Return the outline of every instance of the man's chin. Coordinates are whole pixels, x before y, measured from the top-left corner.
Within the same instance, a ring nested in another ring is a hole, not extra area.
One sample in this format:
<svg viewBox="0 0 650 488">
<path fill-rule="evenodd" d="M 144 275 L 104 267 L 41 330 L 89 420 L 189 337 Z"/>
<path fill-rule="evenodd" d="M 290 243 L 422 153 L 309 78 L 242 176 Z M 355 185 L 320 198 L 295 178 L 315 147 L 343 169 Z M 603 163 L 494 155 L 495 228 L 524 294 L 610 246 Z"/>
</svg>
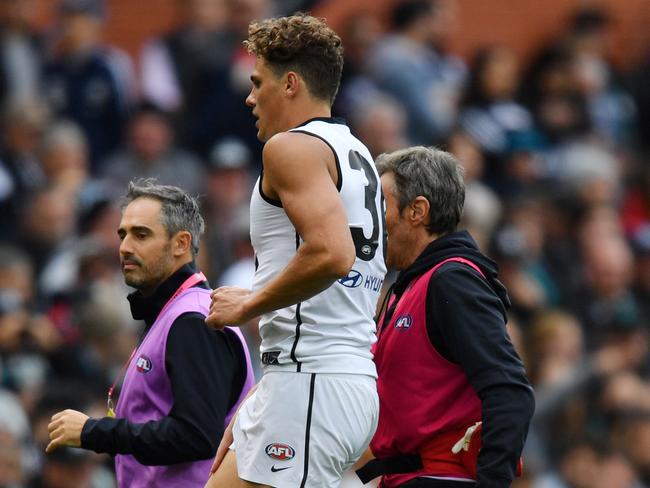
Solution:
<svg viewBox="0 0 650 488">
<path fill-rule="evenodd" d="M 143 281 L 137 277 L 136 276 L 132 276 L 127 270 L 123 271 L 124 280 L 125 284 L 129 286 L 134 288 L 139 289 L 143 286 Z"/>
</svg>

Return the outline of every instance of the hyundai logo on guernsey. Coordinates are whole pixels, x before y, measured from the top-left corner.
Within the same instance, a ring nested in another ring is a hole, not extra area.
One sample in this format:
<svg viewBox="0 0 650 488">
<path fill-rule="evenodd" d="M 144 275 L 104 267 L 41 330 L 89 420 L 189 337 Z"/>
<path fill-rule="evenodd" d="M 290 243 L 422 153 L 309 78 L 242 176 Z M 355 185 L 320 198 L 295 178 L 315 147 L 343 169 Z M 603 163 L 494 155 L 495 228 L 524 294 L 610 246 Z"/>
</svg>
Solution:
<svg viewBox="0 0 650 488">
<path fill-rule="evenodd" d="M 410 315 L 405 315 L 398 317 L 395 323 L 395 328 L 401 331 L 407 330 L 411 327 L 412 323 L 412 319 Z"/>
<path fill-rule="evenodd" d="M 136 362 L 136 368 L 138 372 L 143 373 L 147 373 L 152 369 L 152 365 L 151 361 L 148 357 L 143 355 L 143 356 L 138 357 L 138 358 Z"/>
<path fill-rule="evenodd" d="M 295 450 L 290 446 L 286 444 L 280 443 L 273 443 L 266 446 L 265 451 L 268 456 L 276 460 L 281 461 L 287 461 L 292 459 L 295 455 Z"/>
<path fill-rule="evenodd" d="M 376 292 L 380 290 L 383 283 L 383 277 L 374 276 L 368 275 L 364 277 L 359 271 L 352 269 L 347 276 L 338 280 L 340 284 L 348 288 L 357 288 L 363 285 L 363 288 Z"/>
<path fill-rule="evenodd" d="M 363 281 L 363 275 L 358 271 L 351 269 L 347 276 L 338 280 L 339 283 L 346 287 L 351 288 L 355 288 L 361 285 Z"/>
</svg>

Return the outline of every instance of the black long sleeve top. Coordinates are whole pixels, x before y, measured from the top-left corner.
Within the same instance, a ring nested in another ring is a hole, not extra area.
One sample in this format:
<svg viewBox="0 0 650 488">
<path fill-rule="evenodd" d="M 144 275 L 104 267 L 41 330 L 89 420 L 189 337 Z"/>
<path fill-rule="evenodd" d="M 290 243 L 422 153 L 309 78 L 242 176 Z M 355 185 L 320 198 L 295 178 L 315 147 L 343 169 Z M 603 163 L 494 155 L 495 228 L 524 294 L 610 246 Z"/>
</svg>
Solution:
<svg viewBox="0 0 650 488">
<path fill-rule="evenodd" d="M 479 252 L 475 242 L 465 230 L 440 237 L 430 244 L 411 266 L 400 273 L 393 291 L 400 296 L 411 281 L 438 263 L 450 257 L 463 257 L 477 265 L 486 277 L 483 277 L 466 264 L 455 262 L 446 263 L 433 275 L 429 283 L 427 298 L 427 329 L 430 341 L 437 351 L 448 360 L 461 365 L 482 403 L 482 447 L 478 460 L 478 488 L 508 488 L 515 476 L 516 466 L 524 445 L 534 408 L 534 396 L 523 365 L 512 344 L 506 330 L 506 310 L 510 304 L 505 288 L 497 279 L 497 267 L 494 262 Z"/>
<path fill-rule="evenodd" d="M 165 363 L 174 398 L 171 410 L 167 416 L 157 421 L 138 423 L 116 418 L 87 419 L 81 434 L 81 447 L 102 453 L 133 455 L 142 465 L 168 465 L 206 459 L 213 456 L 223 434 L 225 417 L 238 398 L 245 381 L 246 369 L 245 353 L 239 340 L 232 332 L 211 330 L 204 322 L 205 316 L 198 312 L 184 313 L 176 319 L 170 329 L 167 341 Z M 160 286 L 151 296 L 146 298 L 139 291 L 128 296 L 134 320 L 144 319 L 145 325 L 141 340 L 152 326 L 164 305 L 185 280 L 197 271 L 192 263 L 182 267 Z M 207 283 L 203 282 L 195 286 L 208 288 Z"/>
</svg>

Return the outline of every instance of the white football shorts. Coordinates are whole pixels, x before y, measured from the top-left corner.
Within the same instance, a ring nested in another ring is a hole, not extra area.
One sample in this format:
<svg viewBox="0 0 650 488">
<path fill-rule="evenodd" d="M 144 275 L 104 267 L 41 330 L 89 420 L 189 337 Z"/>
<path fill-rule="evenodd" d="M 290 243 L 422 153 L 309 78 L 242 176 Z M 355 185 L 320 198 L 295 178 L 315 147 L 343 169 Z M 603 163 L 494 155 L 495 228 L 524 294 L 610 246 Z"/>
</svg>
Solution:
<svg viewBox="0 0 650 488">
<path fill-rule="evenodd" d="M 367 375 L 282 372 L 266 372 L 255 391 L 240 408 L 233 429 L 234 442 L 231 447 L 236 453 L 238 474 L 241 479 L 278 488 L 334 488 L 340 485 L 343 472 L 354 464 L 366 450 L 377 427 L 379 405 L 375 379 Z"/>
</svg>

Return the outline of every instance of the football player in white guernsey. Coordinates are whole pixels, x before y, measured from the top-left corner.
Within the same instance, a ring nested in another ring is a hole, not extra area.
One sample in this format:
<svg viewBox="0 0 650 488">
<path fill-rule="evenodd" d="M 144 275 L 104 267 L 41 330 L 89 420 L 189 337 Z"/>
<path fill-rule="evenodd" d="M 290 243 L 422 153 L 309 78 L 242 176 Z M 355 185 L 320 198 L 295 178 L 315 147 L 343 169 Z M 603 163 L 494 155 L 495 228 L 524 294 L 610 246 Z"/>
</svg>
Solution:
<svg viewBox="0 0 650 488">
<path fill-rule="evenodd" d="M 260 315 L 261 357 L 265 374 L 225 432 L 206 487 L 244 487 L 309 488 L 339 486 L 343 472 L 362 455 L 376 429 L 378 406 L 371 347 L 375 340 L 374 312 L 385 273 L 383 199 L 378 176 L 368 149 L 352 135 L 343 120 L 331 118 L 331 106 L 338 89 L 343 62 L 341 40 L 322 20 L 304 14 L 251 23 L 246 47 L 256 58 L 251 91 L 246 101 L 257 120 L 258 138 L 264 142 L 262 171 L 251 198 L 251 237 L 256 257 L 256 271 L 252 290 L 226 286 L 213 292 L 208 325 L 216 328 L 242 324 Z"/>
</svg>

